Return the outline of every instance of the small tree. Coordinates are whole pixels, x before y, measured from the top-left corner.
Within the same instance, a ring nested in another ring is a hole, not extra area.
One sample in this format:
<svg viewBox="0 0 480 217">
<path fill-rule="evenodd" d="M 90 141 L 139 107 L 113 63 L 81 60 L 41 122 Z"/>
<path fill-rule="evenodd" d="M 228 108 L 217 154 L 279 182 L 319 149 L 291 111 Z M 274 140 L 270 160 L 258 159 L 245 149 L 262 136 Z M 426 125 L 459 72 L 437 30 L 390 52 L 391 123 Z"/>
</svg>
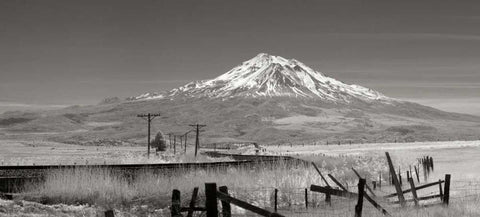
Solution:
<svg viewBox="0 0 480 217">
<path fill-rule="evenodd" d="M 152 147 L 154 147 L 158 150 L 156 151 L 165 151 L 166 149 L 166 142 L 162 132 L 158 132 L 155 137 L 153 141 L 151 143 Z"/>
</svg>

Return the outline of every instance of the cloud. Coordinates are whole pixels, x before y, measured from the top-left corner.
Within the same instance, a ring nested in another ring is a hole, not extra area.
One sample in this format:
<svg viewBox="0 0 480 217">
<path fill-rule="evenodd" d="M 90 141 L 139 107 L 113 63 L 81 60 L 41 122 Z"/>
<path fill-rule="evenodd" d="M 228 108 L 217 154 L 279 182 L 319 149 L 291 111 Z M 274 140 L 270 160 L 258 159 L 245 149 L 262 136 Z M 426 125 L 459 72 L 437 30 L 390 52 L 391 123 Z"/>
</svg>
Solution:
<svg viewBox="0 0 480 217">
<path fill-rule="evenodd" d="M 447 40 L 451 40 L 474 41 L 480 41 L 480 35 L 468 34 L 463 34 L 441 33 L 327 33 L 326 35 L 338 36 L 347 37 L 375 39 L 388 39 L 409 40 L 413 39 L 428 40 L 436 39 Z"/>
</svg>

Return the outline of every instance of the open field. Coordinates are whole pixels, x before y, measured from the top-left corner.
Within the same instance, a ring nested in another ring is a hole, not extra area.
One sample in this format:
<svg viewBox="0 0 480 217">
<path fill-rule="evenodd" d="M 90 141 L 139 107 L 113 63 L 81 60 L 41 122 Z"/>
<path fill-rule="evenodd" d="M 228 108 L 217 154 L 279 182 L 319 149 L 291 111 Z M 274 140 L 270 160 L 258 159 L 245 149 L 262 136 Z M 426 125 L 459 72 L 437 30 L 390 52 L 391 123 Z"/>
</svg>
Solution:
<svg viewBox="0 0 480 217">
<path fill-rule="evenodd" d="M 174 155 L 172 149 L 157 155 L 152 148 L 150 158 L 147 158 L 146 152 L 147 148 L 143 146 L 94 146 L 76 145 L 53 142 L 49 141 L 33 140 L 0 140 L 0 153 L 1 165 L 47 165 L 102 164 L 128 164 L 159 163 L 182 162 L 204 162 L 217 161 L 220 159 L 213 159 L 202 156 L 194 158 L 194 150 L 191 145 L 187 146 L 187 154 L 183 154 L 184 152 L 183 146 L 176 151 L 181 154 Z"/>
<path fill-rule="evenodd" d="M 331 156 L 385 156 L 384 153 L 388 150 L 398 165 L 414 165 L 418 157 L 425 155 L 431 156 L 435 158 L 435 163 L 436 167 L 435 174 L 431 175 L 432 180 L 437 180 L 447 173 L 452 174 L 455 180 L 480 180 L 480 160 L 480 141 L 451 141 L 447 142 L 425 142 L 403 143 L 386 143 L 364 144 L 317 146 L 311 146 L 307 145 L 303 146 L 267 146 L 267 152 L 272 153 L 283 154 L 297 156 L 320 156 L 324 155 Z"/>
<path fill-rule="evenodd" d="M 192 171 L 180 171 L 170 174 L 154 174 L 148 171 L 139 172 L 134 180 L 128 180 L 111 171 L 102 169 L 67 169 L 50 173 L 45 183 L 31 186 L 15 197 L 17 201 L 30 200 L 52 205 L 35 205 L 36 207 L 49 206 L 59 204 L 90 204 L 82 208 L 86 214 L 80 215 L 76 212 L 65 212 L 65 216 L 97 216 L 107 209 L 116 209 L 116 216 L 169 216 L 169 208 L 172 189 L 179 189 L 182 193 L 182 199 L 186 206 L 194 187 L 200 187 L 198 204 L 204 203 L 203 187 L 205 182 L 216 182 L 218 186 L 224 185 L 229 187 L 231 194 L 258 206 L 271 210 L 273 206 L 273 193 L 276 188 L 279 192 L 279 212 L 289 216 L 352 216 L 356 201 L 347 199 L 332 198 L 332 207 L 326 206 L 323 194 L 309 192 L 310 208 L 305 211 L 303 191 L 312 184 L 325 185 L 313 167 L 305 164 L 287 163 L 261 164 L 254 168 L 240 168 L 212 169 Z M 451 206 L 444 208 L 439 206 L 419 209 L 410 208 L 401 209 L 382 199 L 377 200 L 394 216 L 442 217 L 453 216 L 480 216 L 480 211 L 476 206 L 480 199 L 480 176 L 475 161 L 480 155 L 480 142 L 476 141 L 467 142 L 458 141 L 454 142 L 372 144 L 316 146 L 267 146 L 267 153 L 289 154 L 299 158 L 316 162 L 323 174 L 331 174 L 355 193 L 358 180 L 351 170 L 352 166 L 368 178 L 378 177 L 380 172 L 386 184 L 387 171 L 384 151 L 390 152 L 395 165 L 404 169 L 409 165 L 415 164 L 417 158 L 427 155 L 435 158 L 435 170 L 430 177 L 431 182 L 442 179 L 446 172 L 452 174 Z M 365 204 L 364 216 L 380 216 L 382 215 L 369 204 Z M 7 212 L 23 213 L 27 215 L 33 214 L 13 208 L 5 202 L 3 208 Z M 375 191 L 380 195 L 394 192 L 394 188 L 384 184 L 383 189 Z M 253 216 L 240 208 L 234 208 L 233 212 L 239 216 Z M 418 193 L 425 195 L 431 194 L 431 188 Z M 409 188 L 406 184 L 402 188 Z"/>
</svg>

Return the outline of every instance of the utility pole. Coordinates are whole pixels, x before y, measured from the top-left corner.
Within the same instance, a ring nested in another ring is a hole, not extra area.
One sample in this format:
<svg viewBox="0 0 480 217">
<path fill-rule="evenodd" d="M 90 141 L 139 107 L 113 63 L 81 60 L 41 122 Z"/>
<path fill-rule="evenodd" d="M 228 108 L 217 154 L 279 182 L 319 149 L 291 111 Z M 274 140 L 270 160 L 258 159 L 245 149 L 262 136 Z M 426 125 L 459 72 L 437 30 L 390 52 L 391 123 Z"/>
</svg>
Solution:
<svg viewBox="0 0 480 217">
<path fill-rule="evenodd" d="M 196 158 L 197 154 L 199 147 L 199 138 L 200 128 L 202 128 L 206 126 L 207 125 L 201 125 L 197 123 L 198 124 L 190 125 L 191 127 L 195 127 L 196 129 L 196 134 L 195 149 L 195 156 Z"/>
<path fill-rule="evenodd" d="M 160 114 L 153 114 L 150 113 L 146 114 L 140 114 L 136 116 L 139 117 L 145 120 L 147 120 L 148 124 L 148 135 L 147 140 L 148 138 L 147 145 L 148 143 L 147 154 L 147 158 L 149 158 L 150 154 L 150 144 L 151 126 L 151 121 L 156 117 L 160 116 Z"/>
<path fill-rule="evenodd" d="M 176 153 L 176 137 L 177 137 L 174 133 L 173 138 L 173 142 L 174 156 Z"/>
<path fill-rule="evenodd" d="M 194 130 L 189 130 L 191 131 L 187 131 L 187 132 L 183 134 L 184 139 L 185 137 L 184 142 L 184 152 L 186 155 L 187 146 L 187 142 L 188 134 Z"/>
</svg>

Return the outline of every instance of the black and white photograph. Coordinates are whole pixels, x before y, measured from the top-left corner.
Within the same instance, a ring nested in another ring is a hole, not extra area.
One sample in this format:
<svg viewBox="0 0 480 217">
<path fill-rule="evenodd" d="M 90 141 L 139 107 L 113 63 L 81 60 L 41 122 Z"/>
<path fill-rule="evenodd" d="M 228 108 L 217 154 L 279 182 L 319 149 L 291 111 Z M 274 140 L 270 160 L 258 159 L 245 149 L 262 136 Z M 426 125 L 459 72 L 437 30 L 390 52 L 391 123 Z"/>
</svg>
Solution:
<svg viewBox="0 0 480 217">
<path fill-rule="evenodd" d="M 0 217 L 333 217 L 480 217 L 480 1 L 475 0 L 70 0 L 0 0 Z"/>
</svg>

